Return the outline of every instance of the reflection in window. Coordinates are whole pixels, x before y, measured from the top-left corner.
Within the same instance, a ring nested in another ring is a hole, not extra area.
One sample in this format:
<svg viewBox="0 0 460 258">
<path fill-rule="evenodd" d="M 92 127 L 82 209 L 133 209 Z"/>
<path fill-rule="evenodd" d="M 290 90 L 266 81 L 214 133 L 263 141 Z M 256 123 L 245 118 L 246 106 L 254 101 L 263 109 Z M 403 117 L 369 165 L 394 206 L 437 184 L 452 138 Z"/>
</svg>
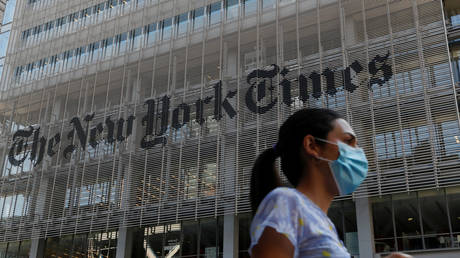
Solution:
<svg viewBox="0 0 460 258">
<path fill-rule="evenodd" d="M 65 207 L 68 208 L 71 206 L 85 206 L 97 204 L 103 204 L 114 203 L 116 198 L 116 193 L 115 189 L 116 181 L 110 185 L 110 182 L 104 182 L 91 185 L 87 185 L 75 188 L 74 190 L 70 189 L 66 189 L 65 203 Z"/>
<path fill-rule="evenodd" d="M 410 157 L 414 159 L 414 161 L 430 161 L 426 158 L 431 155 L 430 137 L 427 125 L 425 125 L 414 128 L 407 128 L 400 130 L 403 132 L 397 131 L 393 131 L 377 134 L 375 137 L 376 149 L 377 155 L 379 160 L 388 160 L 402 157 L 403 146 L 406 157 Z M 438 142 L 434 142 L 437 149 L 443 148 Z"/>
<path fill-rule="evenodd" d="M 109 38 L 108 38 L 103 41 L 104 49 L 104 55 L 107 59 L 108 58 L 112 56 L 113 48 L 113 38 L 111 37 Z"/>
<path fill-rule="evenodd" d="M 344 243 L 351 255 L 359 255 L 359 249 L 357 229 L 356 216 L 356 210 L 354 201 L 350 200 L 345 201 L 334 201 L 328 211 L 328 215 L 333 222 L 340 238 Z"/>
<path fill-rule="evenodd" d="M 188 20 L 188 13 L 184 13 L 175 17 L 177 18 L 175 19 L 176 23 L 176 31 L 177 35 L 181 35 L 186 33 L 187 32 Z"/>
<path fill-rule="evenodd" d="M 11 31 L 8 31 L 1 34 L 0 35 L 0 57 L 4 57 L 6 54 L 8 43 L 10 32 Z"/>
<path fill-rule="evenodd" d="M 143 247 L 141 251 L 136 251 L 136 257 L 220 257 L 218 253 L 222 254 L 222 246 L 223 230 L 222 218 L 204 219 L 196 221 L 185 221 L 178 223 L 150 226 L 143 228 Z M 138 241 L 137 238 L 132 241 Z M 137 244 L 133 242 L 133 245 Z"/>
<path fill-rule="evenodd" d="M 250 235 L 250 227 L 252 220 L 252 216 L 249 212 L 244 214 L 238 214 L 239 238 L 238 236 L 239 242 L 238 246 L 239 248 L 239 255 L 238 257 L 248 258 L 250 257 L 248 251 L 251 242 Z"/>
<path fill-rule="evenodd" d="M 28 202 L 24 196 L 23 194 L 14 194 L 16 195 L 12 195 L 0 197 L 0 209 L 2 209 L 1 215 L 1 219 L 5 219 L 13 217 L 23 216 L 23 215 L 27 214 L 27 210 Z"/>
<path fill-rule="evenodd" d="M 117 41 L 116 39 L 118 51 L 119 55 L 120 54 L 124 53 L 126 51 L 126 47 L 127 43 L 126 44 L 127 38 L 127 34 L 126 32 L 118 35 L 117 36 Z"/>
<path fill-rule="evenodd" d="M 231 20 L 237 18 L 238 18 L 238 4 L 239 0 L 226 0 L 225 2 L 226 14 L 226 18 L 227 20 Z"/>
<path fill-rule="evenodd" d="M 244 0 L 244 15 L 247 16 L 250 14 L 257 12 L 257 0 Z"/>
<path fill-rule="evenodd" d="M 30 240 L 24 240 L 26 241 L 14 242 L 4 243 L 0 244 L 0 257 L 6 257 L 10 258 L 14 257 L 23 258 L 29 257 L 30 247 Z"/>
<path fill-rule="evenodd" d="M 454 239 L 453 246 L 455 247 L 459 247 L 460 245 L 460 205 L 457 204 L 460 203 L 460 187 L 456 186 L 458 187 L 450 187 L 446 189 L 447 199 L 448 205 L 448 209 L 450 216 L 450 220 L 452 229 L 453 241 Z"/>
<path fill-rule="evenodd" d="M 155 38 L 156 32 L 156 23 L 153 23 L 146 26 L 145 27 L 145 32 L 147 35 L 147 43 L 148 45 L 152 45 L 155 41 L 156 37 Z"/>
<path fill-rule="evenodd" d="M 460 133 L 457 120 L 452 120 L 454 121 L 447 121 L 442 123 L 441 125 L 442 135 L 442 139 L 444 150 L 443 157 L 444 155 L 446 159 L 459 159 L 460 157 Z"/>
<path fill-rule="evenodd" d="M 10 0 L 6 2 L 6 4 L 5 11 L 4 11 L 2 24 L 4 25 L 9 23 L 13 21 L 14 11 L 15 13 L 16 0 Z"/>
<path fill-rule="evenodd" d="M 436 190 L 424 191 L 419 193 L 419 197 L 421 209 L 422 220 L 424 233 L 424 237 L 425 245 L 427 249 L 441 248 L 451 247 L 450 238 L 450 232 L 448 222 L 448 215 L 447 211 L 446 200 L 443 189 L 440 190 Z"/>
<path fill-rule="evenodd" d="M 217 2 L 210 5 L 209 6 L 209 25 L 211 26 L 216 24 L 220 22 L 221 20 L 221 2 Z"/>
<path fill-rule="evenodd" d="M 172 30 L 172 18 L 167 18 L 169 19 L 166 19 L 161 22 L 161 26 L 162 30 L 161 29 L 162 36 L 162 40 L 166 40 L 171 38 Z"/>
<path fill-rule="evenodd" d="M 207 164 L 205 165 L 201 175 L 201 184 L 202 182 L 201 190 L 203 195 L 206 196 L 215 196 L 216 194 L 216 187 L 215 189 L 216 183 L 216 177 L 217 167 L 215 163 L 210 163 L 212 164 Z"/>
<path fill-rule="evenodd" d="M 262 8 L 265 9 L 272 8 L 276 8 L 276 1 L 278 0 L 262 0 Z"/>
<path fill-rule="evenodd" d="M 193 30 L 196 31 L 202 28 L 203 28 L 204 24 L 204 6 L 193 11 Z"/>
<path fill-rule="evenodd" d="M 393 196 L 394 215 L 395 221 L 396 235 L 398 243 L 398 250 L 414 250 L 423 248 L 421 233 L 421 224 L 419 218 L 419 210 L 417 197 L 415 192 L 410 194 L 401 194 Z"/>
<path fill-rule="evenodd" d="M 197 197 L 198 185 L 197 171 L 196 167 L 189 167 L 185 169 L 183 169 L 183 171 L 185 179 L 184 186 L 184 200 L 193 199 Z"/>
<path fill-rule="evenodd" d="M 141 27 L 135 29 L 130 32 L 130 39 L 131 45 L 133 50 L 139 49 L 141 47 L 142 43 L 142 29 Z"/>
<path fill-rule="evenodd" d="M 183 235 L 182 252 L 182 256 L 192 255 L 196 255 L 197 253 L 198 235 L 197 233 L 199 228 L 198 227 L 198 222 L 194 221 L 187 221 L 182 224 Z"/>
<path fill-rule="evenodd" d="M 375 249 L 377 253 L 388 252 L 396 250 L 395 245 L 394 231 L 393 218 L 393 209 L 390 195 L 382 198 L 380 197 L 372 199 L 372 210 L 374 233 Z"/>
<path fill-rule="evenodd" d="M 71 257 L 75 256 L 80 257 L 115 257 L 117 244 L 118 232 L 116 231 L 112 231 L 108 232 L 100 232 L 85 234 L 69 235 L 58 237 L 46 238 L 45 257 Z"/>
<path fill-rule="evenodd" d="M 218 231 L 216 225 L 216 220 L 214 219 L 204 219 L 200 221 L 200 245 L 199 243 L 200 249 L 200 255 L 204 255 L 206 257 L 217 257 L 218 253 L 217 241 L 218 237 L 217 235 Z"/>
</svg>

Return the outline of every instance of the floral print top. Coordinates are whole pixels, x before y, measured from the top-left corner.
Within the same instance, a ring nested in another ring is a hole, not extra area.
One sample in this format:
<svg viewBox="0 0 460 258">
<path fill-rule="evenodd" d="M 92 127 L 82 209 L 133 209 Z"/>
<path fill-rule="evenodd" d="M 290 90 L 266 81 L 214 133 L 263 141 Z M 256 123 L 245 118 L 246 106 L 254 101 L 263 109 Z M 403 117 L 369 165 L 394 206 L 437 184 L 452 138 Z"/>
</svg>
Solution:
<svg viewBox="0 0 460 258">
<path fill-rule="evenodd" d="M 334 225 L 324 212 L 306 196 L 294 188 L 279 187 L 269 193 L 260 204 L 251 224 L 250 230 L 251 238 L 251 244 L 249 250 L 250 255 L 252 249 L 258 242 L 266 226 L 268 226 L 287 237 L 295 248 L 294 258 L 313 257 L 343 257 L 350 258 L 350 255 L 339 238 Z"/>
</svg>

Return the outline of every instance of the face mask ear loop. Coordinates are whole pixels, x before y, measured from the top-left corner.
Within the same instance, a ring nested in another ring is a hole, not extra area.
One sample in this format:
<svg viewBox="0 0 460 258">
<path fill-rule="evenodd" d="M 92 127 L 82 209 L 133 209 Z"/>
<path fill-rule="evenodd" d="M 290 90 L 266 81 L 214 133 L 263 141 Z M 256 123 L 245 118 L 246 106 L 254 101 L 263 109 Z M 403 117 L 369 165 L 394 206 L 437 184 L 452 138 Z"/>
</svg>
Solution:
<svg viewBox="0 0 460 258">
<path fill-rule="evenodd" d="M 327 140 L 316 137 L 315 138 L 314 136 L 315 140 L 317 140 L 328 143 L 333 144 L 338 146 L 338 144 Z M 317 159 L 329 162 L 333 162 L 333 160 L 330 160 L 319 156 L 315 158 L 317 158 Z"/>
<path fill-rule="evenodd" d="M 328 159 L 318 156 L 316 157 L 314 157 L 320 160 L 327 161 L 327 162 L 331 162 L 333 161 Z"/>
</svg>

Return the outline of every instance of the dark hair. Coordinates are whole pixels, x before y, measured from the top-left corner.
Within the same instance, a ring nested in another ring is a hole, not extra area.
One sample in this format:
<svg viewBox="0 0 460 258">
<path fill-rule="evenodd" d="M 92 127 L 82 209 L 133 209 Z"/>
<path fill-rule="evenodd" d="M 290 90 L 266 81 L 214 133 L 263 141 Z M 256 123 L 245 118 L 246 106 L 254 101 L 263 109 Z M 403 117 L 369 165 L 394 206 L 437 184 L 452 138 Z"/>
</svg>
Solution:
<svg viewBox="0 0 460 258">
<path fill-rule="evenodd" d="M 298 185 L 301 178 L 305 162 L 302 158 L 301 153 L 301 147 L 305 136 L 308 135 L 325 139 L 330 131 L 333 129 L 333 121 L 341 117 L 337 112 L 327 109 L 303 109 L 296 112 L 287 119 L 282 125 L 279 131 L 278 142 L 274 147 L 264 151 L 258 156 L 252 169 L 250 185 L 250 199 L 252 211 L 255 212 L 263 198 L 271 191 L 277 187 L 281 186 L 280 178 L 277 170 L 275 167 L 275 161 L 277 157 L 281 157 L 281 167 L 289 182 L 295 187 Z"/>
</svg>

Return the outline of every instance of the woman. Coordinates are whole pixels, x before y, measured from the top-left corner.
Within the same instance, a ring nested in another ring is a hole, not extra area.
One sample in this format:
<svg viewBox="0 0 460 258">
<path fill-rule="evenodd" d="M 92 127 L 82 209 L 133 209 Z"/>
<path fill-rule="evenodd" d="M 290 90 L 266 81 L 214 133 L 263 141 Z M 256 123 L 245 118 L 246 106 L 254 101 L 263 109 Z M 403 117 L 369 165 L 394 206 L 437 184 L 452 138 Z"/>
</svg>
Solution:
<svg viewBox="0 0 460 258">
<path fill-rule="evenodd" d="M 290 116 L 280 128 L 278 143 L 272 148 L 265 150 L 257 159 L 252 170 L 250 198 L 252 209 L 255 213 L 251 226 L 251 245 L 249 251 L 252 257 L 256 258 L 313 257 L 351 257 L 339 238 L 333 224 L 327 216 L 327 211 L 335 195 L 351 194 L 366 177 L 368 167 L 367 160 L 362 149 L 357 147 L 357 138 L 351 126 L 334 111 L 326 109 L 303 109 Z M 281 169 L 289 181 L 295 188 L 281 187 L 279 176 L 274 163 L 277 157 L 281 157 Z M 387 257 L 395 258 L 411 256 L 395 253 Z"/>
</svg>

